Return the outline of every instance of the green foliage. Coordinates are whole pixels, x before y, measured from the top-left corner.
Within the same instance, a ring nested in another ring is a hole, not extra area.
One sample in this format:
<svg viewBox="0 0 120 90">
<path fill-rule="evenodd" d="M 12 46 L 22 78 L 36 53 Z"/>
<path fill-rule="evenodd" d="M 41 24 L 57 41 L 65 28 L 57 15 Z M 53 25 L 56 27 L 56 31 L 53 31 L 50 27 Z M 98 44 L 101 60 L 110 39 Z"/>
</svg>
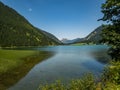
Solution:
<svg viewBox="0 0 120 90">
<path fill-rule="evenodd" d="M 107 66 L 103 74 L 103 80 L 104 86 L 104 90 L 111 90 L 109 89 L 115 90 L 119 90 L 120 88 L 120 0 L 106 0 L 106 1 L 102 6 L 102 12 L 104 15 L 102 19 L 100 20 L 106 21 L 111 23 L 105 28 L 104 29 L 102 35 L 103 37 L 102 42 L 107 44 L 111 46 L 111 49 L 109 51 L 110 55 L 115 59 L 113 61 L 115 62 L 110 63 L 110 66 Z"/>
<path fill-rule="evenodd" d="M 103 82 L 110 82 L 116 84 L 116 85 L 120 85 L 120 61 L 116 61 L 118 62 L 112 62 L 109 64 L 111 65 L 106 67 L 104 72 L 103 75 Z"/>
<path fill-rule="evenodd" d="M 69 86 L 68 90 L 95 90 L 96 87 L 93 76 L 92 74 L 87 74 L 89 75 L 86 75 L 80 79 L 76 80 L 72 80 Z"/>
<path fill-rule="evenodd" d="M 104 15 L 105 16 L 101 19 L 104 21 L 106 21 L 114 23 L 118 23 L 119 22 L 120 24 L 120 0 L 105 0 L 107 1 L 103 4 L 102 5 L 102 12 Z"/>
<path fill-rule="evenodd" d="M 102 42 L 105 43 L 111 46 L 110 50 L 109 50 L 109 53 L 112 56 L 112 58 L 114 58 L 115 60 L 119 60 L 120 59 L 120 33 L 118 32 L 119 30 L 117 29 L 118 27 L 116 28 L 116 26 L 113 25 L 110 25 L 108 26 L 103 30 L 102 36 L 103 38 L 102 38 Z M 117 30 L 118 30 L 118 31 Z"/>
<path fill-rule="evenodd" d="M 102 35 L 103 33 L 102 37 L 103 36 L 102 42 L 104 43 L 108 43 L 106 44 L 111 45 L 110 54 L 115 60 L 119 60 L 120 58 L 120 0 L 106 0 L 106 1 L 102 6 L 102 11 L 104 15 L 102 19 L 101 20 L 109 22 L 111 22 L 111 25 L 109 25 L 105 28 L 104 29 Z"/>
<path fill-rule="evenodd" d="M 106 67 L 103 73 L 102 80 L 102 84 L 103 90 L 120 90 L 120 63 L 119 59 L 116 63 L 116 61 L 112 61 L 109 66 Z"/>
<path fill-rule="evenodd" d="M 45 34 L 44 31 L 41 30 L 37 28 L 36 28 L 29 23 L 24 17 L 20 15 L 14 10 L 13 9 L 6 6 L 0 2 L 0 47 L 6 47 L 23 46 L 38 46 L 49 45 L 53 45 L 60 44 L 59 40 L 55 37 L 46 32 Z"/>
<path fill-rule="evenodd" d="M 47 84 L 43 86 L 42 84 L 39 88 L 39 90 L 67 90 L 65 86 L 65 84 L 61 83 L 62 82 L 58 80 L 57 82 L 56 80 L 56 82 L 49 85 Z"/>
<path fill-rule="evenodd" d="M 83 78 L 75 80 L 71 80 L 68 84 L 64 84 L 59 81 L 54 82 L 56 83 L 51 84 L 41 85 L 39 88 L 39 90 L 95 90 L 96 86 L 94 82 L 94 79 L 92 75 L 90 74 L 88 74 L 83 77 Z"/>
</svg>

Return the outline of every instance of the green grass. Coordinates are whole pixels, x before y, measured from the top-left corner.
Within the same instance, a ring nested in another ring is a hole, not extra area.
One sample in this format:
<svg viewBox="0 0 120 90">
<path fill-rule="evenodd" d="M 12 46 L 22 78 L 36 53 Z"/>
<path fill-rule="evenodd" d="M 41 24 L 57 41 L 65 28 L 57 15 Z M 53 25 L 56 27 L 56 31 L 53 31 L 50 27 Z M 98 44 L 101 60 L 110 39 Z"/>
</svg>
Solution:
<svg viewBox="0 0 120 90">
<path fill-rule="evenodd" d="M 0 50 L 0 74 L 3 73 L 4 73 L 14 68 L 15 68 L 24 63 L 24 59 L 23 61 L 22 58 L 29 56 L 35 53 L 35 51 L 24 51 L 10 50 Z"/>
<path fill-rule="evenodd" d="M 35 65 L 41 61 L 50 57 L 53 56 L 54 53 L 46 52 L 35 51 L 27 50 L 28 51 L 20 50 L 0 50 L 0 90 L 5 90 L 16 83 L 28 73 Z"/>
</svg>

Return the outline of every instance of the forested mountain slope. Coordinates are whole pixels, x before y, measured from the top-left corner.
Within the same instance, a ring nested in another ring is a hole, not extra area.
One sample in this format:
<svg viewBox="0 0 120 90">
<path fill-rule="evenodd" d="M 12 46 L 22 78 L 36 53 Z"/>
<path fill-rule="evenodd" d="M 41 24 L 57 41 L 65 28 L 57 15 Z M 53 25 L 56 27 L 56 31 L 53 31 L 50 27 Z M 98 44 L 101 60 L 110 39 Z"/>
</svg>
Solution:
<svg viewBox="0 0 120 90">
<path fill-rule="evenodd" d="M 39 29 L 35 27 L 31 24 L 22 16 L 13 9 L 7 6 L 0 2 L 0 47 L 5 47 L 22 46 L 35 46 L 52 45 L 57 45 L 62 43 L 53 35 L 49 33 Z"/>
</svg>

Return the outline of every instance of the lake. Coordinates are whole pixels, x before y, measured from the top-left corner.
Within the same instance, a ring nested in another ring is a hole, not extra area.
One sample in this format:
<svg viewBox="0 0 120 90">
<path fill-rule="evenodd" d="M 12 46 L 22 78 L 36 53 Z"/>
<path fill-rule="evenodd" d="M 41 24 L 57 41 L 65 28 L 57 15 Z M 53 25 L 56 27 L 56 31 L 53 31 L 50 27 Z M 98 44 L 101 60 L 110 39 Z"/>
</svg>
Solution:
<svg viewBox="0 0 120 90">
<path fill-rule="evenodd" d="M 108 46 L 102 45 L 88 45 L 84 46 L 54 46 L 31 48 L 17 48 L 17 50 L 35 50 L 41 52 L 45 51 L 41 55 L 40 53 L 41 57 L 46 55 L 45 53 L 52 53 L 52 55 L 50 57 L 46 58 L 32 67 L 32 69 L 30 69 L 28 73 L 17 82 L 8 89 L 9 90 L 37 90 L 40 84 L 50 83 L 55 81 L 56 80 L 60 80 L 66 83 L 67 82 L 72 79 L 78 79 L 80 78 L 87 73 L 93 73 L 93 74 L 96 78 L 100 78 L 99 77 L 103 71 L 103 70 L 110 58 L 107 54 Z M 33 61 L 34 63 L 34 60 Z"/>
</svg>

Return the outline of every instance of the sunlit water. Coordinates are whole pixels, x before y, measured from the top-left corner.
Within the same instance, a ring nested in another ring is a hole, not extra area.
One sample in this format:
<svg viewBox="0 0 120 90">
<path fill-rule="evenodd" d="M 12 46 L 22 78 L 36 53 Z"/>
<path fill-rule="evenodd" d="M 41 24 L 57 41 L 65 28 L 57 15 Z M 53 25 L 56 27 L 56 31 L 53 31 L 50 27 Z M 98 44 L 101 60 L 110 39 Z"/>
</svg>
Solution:
<svg viewBox="0 0 120 90">
<path fill-rule="evenodd" d="M 9 88 L 9 90 L 36 90 L 39 86 L 40 84 L 54 82 L 52 81 L 58 80 L 62 80 L 60 81 L 66 82 L 70 80 L 71 79 L 75 79 L 79 78 L 85 74 L 85 73 L 89 73 L 89 72 L 93 73 L 96 77 L 99 77 L 103 70 L 104 66 L 105 66 L 107 61 L 109 58 L 109 56 L 107 54 L 108 47 L 106 46 L 101 45 L 98 45 L 94 46 L 57 46 L 34 48 L 29 48 L 27 49 L 31 49 L 49 52 L 54 54 L 53 56 L 39 63 L 31 69 L 27 75 L 20 80 L 14 85 Z"/>
</svg>

